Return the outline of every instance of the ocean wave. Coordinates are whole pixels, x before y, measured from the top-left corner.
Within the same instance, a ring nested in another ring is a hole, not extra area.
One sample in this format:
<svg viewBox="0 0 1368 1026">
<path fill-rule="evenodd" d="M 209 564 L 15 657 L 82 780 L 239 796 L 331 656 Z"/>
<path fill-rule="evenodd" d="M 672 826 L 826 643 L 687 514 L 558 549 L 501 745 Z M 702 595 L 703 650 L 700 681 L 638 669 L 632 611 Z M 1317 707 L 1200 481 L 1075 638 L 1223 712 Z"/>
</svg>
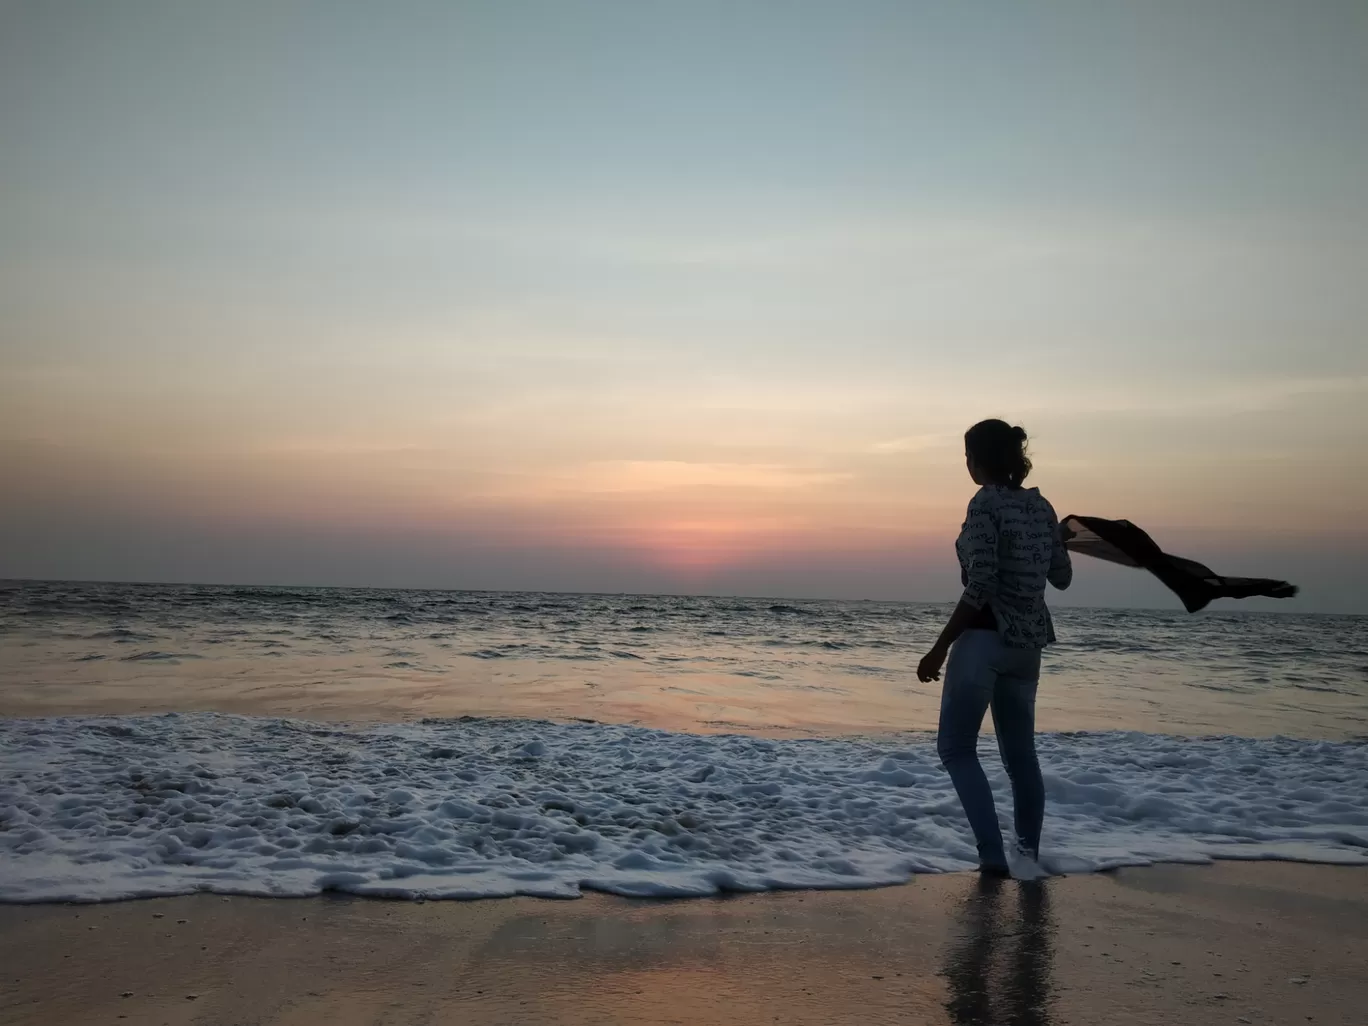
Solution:
<svg viewBox="0 0 1368 1026">
<path fill-rule="evenodd" d="M 128 628 L 116 627 L 109 629 L 94 632 L 84 636 L 89 640 L 109 640 L 121 643 L 148 642 L 156 640 L 157 635 L 135 631 Z"/>
<path fill-rule="evenodd" d="M 206 681 L 246 675 L 265 685 L 288 660 L 287 676 L 349 672 L 360 678 L 391 673 L 384 663 L 401 661 L 454 674 L 472 671 L 471 658 L 506 667 L 508 687 L 547 674 L 573 684 L 608 664 L 621 681 L 637 674 L 648 695 L 657 675 L 686 674 L 703 668 L 784 673 L 789 679 L 822 679 L 851 689 L 852 714 L 867 724 L 881 715 L 873 700 L 886 677 L 916 688 L 914 666 L 942 626 L 949 606 L 884 602 L 479 592 L 0 582 L 0 635 L 35 681 L 56 666 L 108 667 L 112 676 L 158 665 Z M 1260 614 L 1221 615 L 1059 608 L 1054 619 L 1062 643 L 1045 650 L 1042 696 L 1054 686 L 1091 682 L 1105 687 L 1117 726 L 1153 725 L 1158 708 L 1177 731 L 1217 716 L 1235 733 L 1262 733 L 1275 729 L 1306 736 L 1342 737 L 1368 710 L 1368 617 Z M 1073 705 L 1059 725 L 1094 721 L 1091 699 Z M 822 729 L 797 708 L 788 711 L 785 722 Z M 89 671 L 80 687 L 99 686 Z"/>
<path fill-rule="evenodd" d="M 518 651 L 511 651 L 489 648 L 466 651 L 459 654 L 467 657 L 488 660 L 515 657 L 526 654 L 524 652 Z"/>
<path fill-rule="evenodd" d="M 461 718 L 359 728 L 213 714 L 0 721 L 0 902 L 95 901 L 199 892 L 301 897 L 326 891 L 399 898 L 573 897 L 588 889 L 638 896 L 684 896 L 791 888 L 861 888 L 903 883 L 914 873 L 964 870 L 975 864 L 974 844 L 929 736 L 897 741 L 795 740 L 677 734 L 623 726 Z M 1368 747 L 1361 743 L 1225 737 L 1197 739 L 1130 733 L 1041 735 L 1040 748 L 1049 802 L 1043 863 L 1051 872 L 1083 872 L 1150 863 L 1262 858 L 1368 865 Z M 1006 784 L 984 741 L 985 766 L 1000 795 Z"/>
<path fill-rule="evenodd" d="M 200 654 L 180 652 L 168 652 L 157 650 L 144 650 L 121 657 L 120 662 L 164 662 L 174 663 L 184 660 L 196 660 L 204 658 Z"/>
</svg>

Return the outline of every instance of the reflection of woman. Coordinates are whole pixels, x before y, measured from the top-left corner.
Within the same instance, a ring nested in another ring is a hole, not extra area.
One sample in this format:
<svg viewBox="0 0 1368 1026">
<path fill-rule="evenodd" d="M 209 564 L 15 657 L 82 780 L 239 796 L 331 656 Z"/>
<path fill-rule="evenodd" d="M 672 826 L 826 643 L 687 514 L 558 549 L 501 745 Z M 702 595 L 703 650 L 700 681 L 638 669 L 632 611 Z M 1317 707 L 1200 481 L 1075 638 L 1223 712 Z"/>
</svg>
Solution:
<svg viewBox="0 0 1368 1026">
<path fill-rule="evenodd" d="M 960 926 L 964 936 L 949 952 L 943 972 L 949 991 L 946 1007 L 952 1023 L 959 1024 L 988 1024 L 994 1022 L 992 1014 L 992 959 L 995 935 L 1004 931 L 1000 906 L 1002 884 L 1000 880 L 982 878 L 976 893 L 969 894 L 962 911 Z"/>
<path fill-rule="evenodd" d="M 1050 983 L 1050 935 L 1052 928 L 1045 885 L 1038 882 L 1024 883 L 1018 888 L 1016 914 L 1004 906 L 1002 881 L 984 877 L 966 902 L 961 919 L 962 939 L 949 950 L 943 973 L 948 986 L 946 1008 L 951 1022 L 959 1026 L 1006 1026 L 1043 1026 L 1047 1025 Z"/>
<path fill-rule="evenodd" d="M 945 629 L 917 669 L 921 682 L 937 679 L 949 654 L 943 689 L 937 749 L 959 796 L 976 839 L 981 871 L 993 875 L 1008 876 L 1008 865 L 991 789 L 977 756 L 977 738 L 985 712 L 991 707 L 1000 753 L 1012 784 L 1018 853 L 1037 860 L 1044 810 L 1044 790 L 1034 743 L 1034 714 L 1042 648 L 1056 639 L 1044 596 L 1047 581 L 1062 590 L 1072 582 L 1071 565 L 1054 509 L 1038 490 L 1021 486 L 1032 465 L 1025 452 L 1026 432 L 997 419 L 975 424 L 965 435 L 967 471 L 980 487 L 970 503 L 956 547 L 965 590 Z"/>
</svg>

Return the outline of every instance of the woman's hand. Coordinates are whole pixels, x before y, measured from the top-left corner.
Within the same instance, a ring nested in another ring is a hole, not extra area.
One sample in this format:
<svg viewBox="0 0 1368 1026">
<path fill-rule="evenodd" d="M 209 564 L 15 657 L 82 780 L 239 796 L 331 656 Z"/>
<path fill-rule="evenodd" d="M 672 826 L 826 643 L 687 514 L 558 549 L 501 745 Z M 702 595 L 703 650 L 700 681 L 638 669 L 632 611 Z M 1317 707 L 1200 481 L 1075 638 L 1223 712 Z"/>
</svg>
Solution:
<svg viewBox="0 0 1368 1026">
<path fill-rule="evenodd" d="M 938 643 L 920 660 L 917 670 L 917 677 L 921 682 L 926 683 L 939 679 L 941 670 L 946 658 L 947 652 L 943 646 Z"/>
</svg>

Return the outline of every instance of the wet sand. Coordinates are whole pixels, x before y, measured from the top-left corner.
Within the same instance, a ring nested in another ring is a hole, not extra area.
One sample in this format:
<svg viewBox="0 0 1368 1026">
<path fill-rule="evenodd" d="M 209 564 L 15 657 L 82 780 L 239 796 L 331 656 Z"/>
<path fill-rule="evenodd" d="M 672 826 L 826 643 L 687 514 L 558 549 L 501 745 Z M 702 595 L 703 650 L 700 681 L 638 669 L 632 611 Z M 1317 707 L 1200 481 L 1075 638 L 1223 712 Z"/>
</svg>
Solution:
<svg viewBox="0 0 1368 1026">
<path fill-rule="evenodd" d="M 1030 884 L 982 882 L 972 875 L 924 876 L 903 887 L 857 892 L 802 892 L 648 903 L 594 895 L 575 901 L 510 900 L 404 903 L 337 897 L 279 901 L 201 895 L 108 905 L 0 906 L 0 1022 L 8 1024 L 378 1024 L 677 1023 L 1156 1024 L 1365 1023 L 1368 991 L 1368 870 L 1275 863 L 1222 863 L 1211 867 L 1163 866 Z"/>
</svg>

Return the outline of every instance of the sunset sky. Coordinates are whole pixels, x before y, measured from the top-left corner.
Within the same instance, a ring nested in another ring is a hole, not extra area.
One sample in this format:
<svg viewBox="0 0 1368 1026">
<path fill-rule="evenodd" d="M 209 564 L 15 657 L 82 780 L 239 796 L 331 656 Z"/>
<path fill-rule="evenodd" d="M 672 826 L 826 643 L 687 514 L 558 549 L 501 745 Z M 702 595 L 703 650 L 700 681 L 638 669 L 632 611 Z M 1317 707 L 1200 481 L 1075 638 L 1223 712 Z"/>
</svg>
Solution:
<svg viewBox="0 0 1368 1026">
<path fill-rule="evenodd" d="M 981 416 L 1003 416 L 1031 432 L 1037 483 L 1060 511 L 1134 519 L 1167 547 L 1228 572 L 1289 577 L 1305 588 L 1296 602 L 1242 607 L 1368 612 L 1368 3 L 1344 2 L 686 2 L 0 2 L 0 576 L 949 599 L 959 592 L 952 542 L 973 487 L 963 470 L 962 431 Z M 1146 576 L 1081 562 L 1074 602 L 1173 604 Z"/>
</svg>

